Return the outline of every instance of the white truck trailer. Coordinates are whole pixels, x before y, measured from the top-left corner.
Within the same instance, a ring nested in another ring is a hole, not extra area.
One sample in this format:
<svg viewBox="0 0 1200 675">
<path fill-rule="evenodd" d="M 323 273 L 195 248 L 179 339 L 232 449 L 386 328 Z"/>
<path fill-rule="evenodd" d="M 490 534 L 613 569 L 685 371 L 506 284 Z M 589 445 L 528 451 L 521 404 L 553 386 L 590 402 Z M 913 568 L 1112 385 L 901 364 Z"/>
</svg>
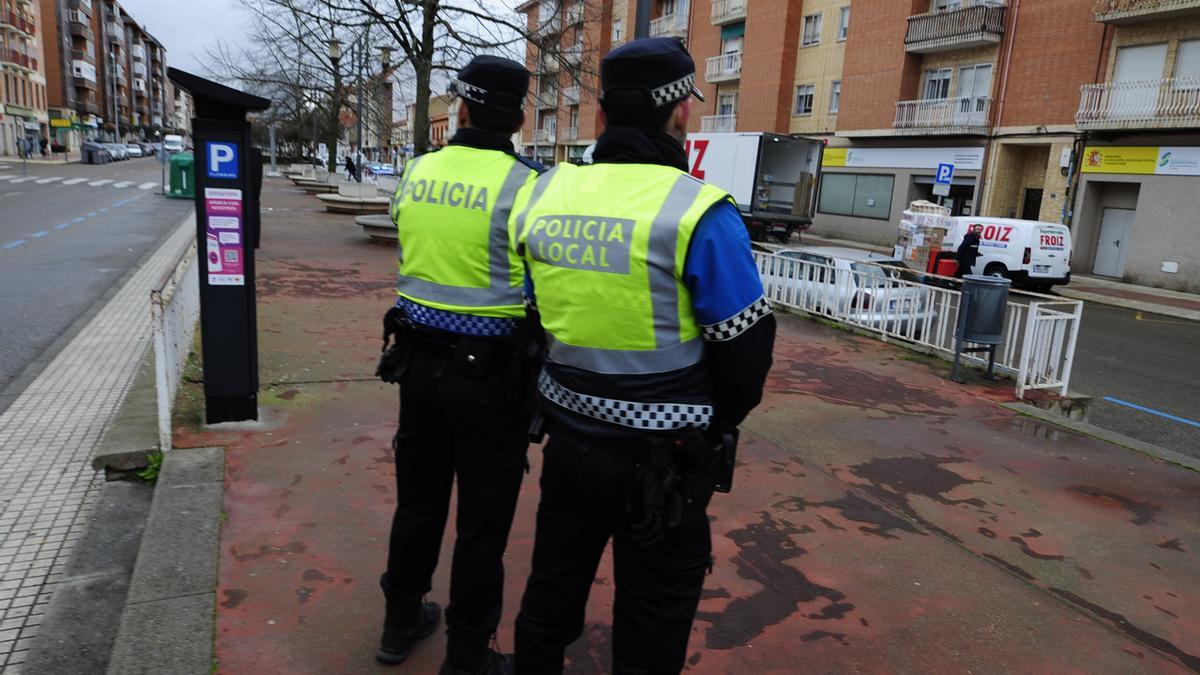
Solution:
<svg viewBox="0 0 1200 675">
<path fill-rule="evenodd" d="M 786 243 L 794 232 L 804 232 L 811 224 L 824 144 L 821 140 L 762 132 L 690 133 L 686 142 L 690 174 L 729 192 L 737 203 L 752 240 L 763 241 L 773 238 Z"/>
</svg>

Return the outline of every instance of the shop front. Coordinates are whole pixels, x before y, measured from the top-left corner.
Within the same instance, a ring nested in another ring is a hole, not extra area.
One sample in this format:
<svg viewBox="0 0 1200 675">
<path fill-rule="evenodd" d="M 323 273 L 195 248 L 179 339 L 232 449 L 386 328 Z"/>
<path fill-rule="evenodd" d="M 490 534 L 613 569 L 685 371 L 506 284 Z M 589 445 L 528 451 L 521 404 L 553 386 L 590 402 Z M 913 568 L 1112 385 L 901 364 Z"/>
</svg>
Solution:
<svg viewBox="0 0 1200 675">
<path fill-rule="evenodd" d="M 1074 251 L 1072 268 L 1075 273 L 1092 274 L 1139 284 L 1187 292 L 1200 292 L 1200 246 L 1196 226 L 1195 195 L 1200 194 L 1200 146 L 1170 145 L 1109 145 L 1093 144 L 1085 147 L 1080 163 L 1080 182 L 1073 225 Z"/>
</svg>

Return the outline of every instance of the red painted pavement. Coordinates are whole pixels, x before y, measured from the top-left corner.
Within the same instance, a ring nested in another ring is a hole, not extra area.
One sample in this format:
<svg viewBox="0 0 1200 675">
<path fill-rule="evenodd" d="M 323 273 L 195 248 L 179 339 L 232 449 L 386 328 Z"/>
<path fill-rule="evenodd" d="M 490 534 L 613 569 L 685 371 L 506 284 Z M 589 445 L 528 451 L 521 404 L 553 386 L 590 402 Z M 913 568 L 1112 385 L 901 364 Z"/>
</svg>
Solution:
<svg viewBox="0 0 1200 675">
<path fill-rule="evenodd" d="M 747 422 L 734 493 L 715 497 L 712 510 L 716 562 L 690 643 L 689 671 L 705 673 L 888 672 L 1177 672 L 1200 669 L 1198 631 L 1200 486 L 1194 473 L 1012 414 L 995 404 L 1010 397 L 1011 386 L 959 386 L 944 379 L 948 365 L 795 317 L 782 317 L 776 363 L 763 405 Z M 185 386 L 175 437 L 179 446 L 222 445 L 228 448 L 216 647 L 221 673 L 436 672 L 444 642 L 436 634 L 400 668 L 378 667 L 372 659 L 383 608 L 376 582 L 384 561 L 394 488 L 389 444 L 396 418 L 396 390 L 372 380 L 380 317 L 390 302 L 394 252 L 371 244 L 347 219 L 296 211 L 265 214 L 259 285 L 264 427 L 255 431 L 217 432 L 198 430 L 197 385 Z M 505 614 L 498 645 L 510 651 L 512 620 L 528 568 L 540 459 L 535 447 L 509 548 Z M 586 635 L 571 649 L 570 673 L 607 672 L 611 576 L 607 561 L 595 582 Z M 312 198 L 285 191 L 265 193 L 267 207 L 304 208 Z M 440 569 L 432 598 L 445 602 L 447 570 Z"/>
</svg>

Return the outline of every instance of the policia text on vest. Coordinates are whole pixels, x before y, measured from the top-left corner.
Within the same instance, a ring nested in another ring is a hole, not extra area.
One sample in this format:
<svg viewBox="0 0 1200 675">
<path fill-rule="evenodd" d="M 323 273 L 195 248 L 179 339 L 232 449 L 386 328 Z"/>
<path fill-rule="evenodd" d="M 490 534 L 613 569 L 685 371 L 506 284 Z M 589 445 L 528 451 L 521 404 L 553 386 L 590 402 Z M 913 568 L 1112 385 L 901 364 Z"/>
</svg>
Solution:
<svg viewBox="0 0 1200 675">
<path fill-rule="evenodd" d="M 489 211 L 488 188 L 459 182 L 452 182 L 433 179 L 418 179 L 407 182 L 401 189 L 400 197 L 408 201 L 424 202 L 430 204 Z"/>
<path fill-rule="evenodd" d="M 613 218 L 599 219 L 589 216 L 563 215 L 539 216 L 530 227 L 526 242 L 529 253 L 535 260 L 556 266 L 593 271 L 626 274 L 630 272 L 631 238 L 635 224 L 634 220 Z"/>
</svg>

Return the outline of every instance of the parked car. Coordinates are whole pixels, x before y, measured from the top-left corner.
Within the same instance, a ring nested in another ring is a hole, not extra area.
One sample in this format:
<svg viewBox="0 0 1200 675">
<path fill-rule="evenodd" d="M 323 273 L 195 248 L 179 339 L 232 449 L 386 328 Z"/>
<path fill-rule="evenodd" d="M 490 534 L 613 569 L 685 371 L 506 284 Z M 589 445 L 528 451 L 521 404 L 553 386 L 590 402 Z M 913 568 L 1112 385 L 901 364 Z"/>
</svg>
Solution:
<svg viewBox="0 0 1200 675">
<path fill-rule="evenodd" d="M 163 144 L 168 153 L 176 153 L 184 151 L 184 141 L 182 136 L 169 134 L 164 136 L 163 137 Z"/>
<path fill-rule="evenodd" d="M 140 158 L 144 156 L 143 148 L 137 143 L 127 143 L 125 147 L 130 157 Z"/>
<path fill-rule="evenodd" d="M 110 162 L 114 159 L 107 147 L 103 144 L 91 141 L 84 141 L 80 147 L 82 160 L 84 163 L 97 164 L 101 164 Z"/>
<path fill-rule="evenodd" d="M 778 257 L 764 272 L 764 281 L 769 297 L 786 292 L 791 292 L 797 305 L 834 316 L 850 323 L 915 337 L 920 335 L 922 327 L 933 322 L 937 316 L 932 301 L 932 290 L 920 284 L 921 275 L 907 267 L 904 262 L 892 256 L 843 247 L 803 247 L 778 250 Z"/>
<path fill-rule="evenodd" d="M 368 175 L 381 176 L 392 176 L 396 175 L 395 167 L 390 164 L 385 164 L 377 162 L 370 162 L 365 166 L 365 170 Z"/>
<path fill-rule="evenodd" d="M 129 158 L 128 150 L 126 148 L 123 144 L 113 143 L 105 143 L 104 145 L 110 152 L 115 160 L 124 160 Z"/>
</svg>

